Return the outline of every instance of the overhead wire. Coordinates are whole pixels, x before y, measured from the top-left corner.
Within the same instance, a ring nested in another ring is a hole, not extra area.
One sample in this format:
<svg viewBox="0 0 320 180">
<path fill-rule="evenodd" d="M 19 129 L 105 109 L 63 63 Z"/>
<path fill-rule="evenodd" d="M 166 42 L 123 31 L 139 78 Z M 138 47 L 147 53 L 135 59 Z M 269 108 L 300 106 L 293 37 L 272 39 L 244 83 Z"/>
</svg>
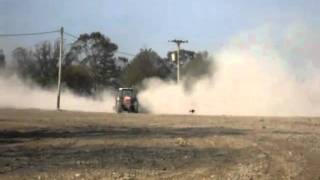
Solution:
<svg viewBox="0 0 320 180">
<path fill-rule="evenodd" d="M 135 55 L 131 53 L 130 53 L 119 51 L 114 52 L 117 54 L 120 54 L 134 57 Z M 78 38 L 78 37 L 68 32 L 64 31 L 64 33 L 68 36 L 73 38 L 77 40 Z"/>
<path fill-rule="evenodd" d="M 78 37 L 70 33 L 64 31 L 64 35 L 65 34 L 70 37 L 74 38 L 76 41 L 78 38 Z"/>
<path fill-rule="evenodd" d="M 39 32 L 27 33 L 16 33 L 10 34 L 12 33 L 4 34 L 0 34 L 0 37 L 11 37 L 26 36 L 32 36 L 39 35 L 50 34 L 59 32 L 59 30 L 56 30 L 52 31 Z"/>
<path fill-rule="evenodd" d="M 134 57 L 136 55 L 129 53 L 120 51 L 116 51 L 116 53 L 125 55 Z"/>
<path fill-rule="evenodd" d="M 54 30 L 52 31 L 35 32 L 29 33 L 14 33 L 0 34 L 0 37 L 13 37 L 30 36 L 35 36 L 40 35 L 51 34 L 60 32 L 60 30 Z M 128 56 L 134 57 L 135 55 L 131 53 L 121 51 L 117 51 L 114 53 L 119 54 L 120 54 Z M 79 38 L 71 33 L 64 31 L 64 34 L 70 37 L 71 37 L 76 40 Z M 67 44 L 69 45 L 73 44 L 71 43 Z"/>
</svg>

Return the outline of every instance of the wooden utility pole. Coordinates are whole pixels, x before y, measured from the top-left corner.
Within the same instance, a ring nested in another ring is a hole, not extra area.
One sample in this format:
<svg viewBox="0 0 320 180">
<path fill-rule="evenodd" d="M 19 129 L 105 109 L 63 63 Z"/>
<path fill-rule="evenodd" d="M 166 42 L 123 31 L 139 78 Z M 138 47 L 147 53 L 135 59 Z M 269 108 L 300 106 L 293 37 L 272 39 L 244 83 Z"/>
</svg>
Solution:
<svg viewBox="0 0 320 180">
<path fill-rule="evenodd" d="M 188 41 L 173 39 L 175 40 L 170 40 L 169 42 L 175 43 L 177 46 L 177 84 L 179 84 L 180 80 L 180 47 L 182 43 L 188 43 Z"/>
<path fill-rule="evenodd" d="M 65 28 L 61 27 L 60 32 L 60 49 L 59 60 L 58 64 L 59 68 L 58 73 L 58 87 L 57 102 L 57 110 L 60 110 L 60 103 L 61 87 L 61 70 L 62 66 L 63 50 L 63 37 L 64 29 Z"/>
</svg>

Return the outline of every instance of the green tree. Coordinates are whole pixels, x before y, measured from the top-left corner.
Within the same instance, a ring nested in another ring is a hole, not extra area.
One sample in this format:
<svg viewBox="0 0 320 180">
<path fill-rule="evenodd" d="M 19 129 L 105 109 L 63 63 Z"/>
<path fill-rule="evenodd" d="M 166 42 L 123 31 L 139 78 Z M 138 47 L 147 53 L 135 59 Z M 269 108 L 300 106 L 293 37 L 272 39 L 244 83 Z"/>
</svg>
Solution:
<svg viewBox="0 0 320 180">
<path fill-rule="evenodd" d="M 156 52 L 151 49 L 142 49 L 134 58 L 131 62 L 124 70 L 121 79 L 123 84 L 127 86 L 134 86 L 140 84 L 144 79 L 152 77 L 158 77 L 163 79 L 167 77 L 170 73 L 170 70 L 166 65 L 164 61 Z"/>
<path fill-rule="evenodd" d="M 93 74 L 88 67 L 81 65 L 73 65 L 66 67 L 63 72 L 63 80 L 70 89 L 79 94 L 84 95 L 92 95 L 93 91 L 92 93 L 94 87 Z"/>
<path fill-rule="evenodd" d="M 214 65 L 214 59 L 210 57 L 206 51 L 202 52 L 199 52 L 194 55 L 194 57 L 181 68 L 181 75 L 184 81 L 184 83 L 187 88 L 191 88 L 193 84 L 197 82 L 199 80 L 205 77 L 209 78 L 213 76 L 215 66 Z"/>
<path fill-rule="evenodd" d="M 34 76 L 36 76 L 35 70 L 35 66 L 33 56 L 33 52 L 29 50 L 22 47 L 17 47 L 19 48 L 14 49 L 12 53 L 13 62 L 17 71 L 18 75 L 23 78 L 31 78 Z"/>
<path fill-rule="evenodd" d="M 32 72 L 33 76 L 33 77 L 40 85 L 45 86 L 51 86 L 56 84 L 57 82 L 58 71 L 59 51 L 60 51 L 59 42 L 54 43 L 53 46 L 50 42 L 46 41 L 36 45 L 35 51 L 33 53 L 35 69 L 35 72 Z"/>
<path fill-rule="evenodd" d="M 12 54 L 13 60 L 16 66 L 19 75 L 24 78 L 30 78 L 40 85 L 44 87 L 55 85 L 57 81 L 57 76 L 58 70 L 57 65 L 59 57 L 59 43 L 57 42 L 53 45 L 46 41 L 40 43 L 36 45 L 34 51 L 19 47 L 14 50 Z"/>
<path fill-rule="evenodd" d="M 66 61 L 65 63 L 67 66 L 73 64 L 80 64 L 87 67 L 92 72 L 94 84 L 95 89 L 99 89 L 108 86 L 112 86 L 112 81 L 118 77 L 120 72 L 115 63 L 115 59 L 114 54 L 118 48 L 116 44 L 111 42 L 109 38 L 105 37 L 104 35 L 99 32 L 95 32 L 90 34 L 84 34 L 80 35 L 78 39 L 73 43 L 71 50 L 67 53 L 66 57 Z"/>
</svg>

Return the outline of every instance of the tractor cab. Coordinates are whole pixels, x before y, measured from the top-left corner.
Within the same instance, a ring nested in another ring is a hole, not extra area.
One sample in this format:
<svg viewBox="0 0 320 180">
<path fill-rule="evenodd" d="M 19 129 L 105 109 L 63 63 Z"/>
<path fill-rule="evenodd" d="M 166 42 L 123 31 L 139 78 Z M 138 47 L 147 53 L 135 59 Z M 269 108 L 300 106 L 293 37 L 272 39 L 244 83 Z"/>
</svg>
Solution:
<svg viewBox="0 0 320 180">
<path fill-rule="evenodd" d="M 139 107 L 136 90 L 132 88 L 120 88 L 119 87 L 118 92 L 116 99 L 116 103 L 115 108 L 117 113 L 120 113 L 124 111 L 138 113 L 139 111 Z"/>
</svg>

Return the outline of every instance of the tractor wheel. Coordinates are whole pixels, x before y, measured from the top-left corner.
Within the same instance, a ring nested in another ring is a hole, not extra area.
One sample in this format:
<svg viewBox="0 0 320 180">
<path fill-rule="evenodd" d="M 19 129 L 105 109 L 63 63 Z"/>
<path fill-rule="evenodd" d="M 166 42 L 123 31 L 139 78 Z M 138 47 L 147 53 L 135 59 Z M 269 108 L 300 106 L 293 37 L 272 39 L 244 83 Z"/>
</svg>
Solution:
<svg viewBox="0 0 320 180">
<path fill-rule="evenodd" d="M 121 104 L 120 106 L 118 102 L 116 105 L 116 112 L 118 113 L 122 113 L 123 110 L 122 109 Z"/>
<path fill-rule="evenodd" d="M 136 104 L 133 106 L 133 112 L 135 113 L 139 113 L 139 106 L 140 105 Z"/>
</svg>

